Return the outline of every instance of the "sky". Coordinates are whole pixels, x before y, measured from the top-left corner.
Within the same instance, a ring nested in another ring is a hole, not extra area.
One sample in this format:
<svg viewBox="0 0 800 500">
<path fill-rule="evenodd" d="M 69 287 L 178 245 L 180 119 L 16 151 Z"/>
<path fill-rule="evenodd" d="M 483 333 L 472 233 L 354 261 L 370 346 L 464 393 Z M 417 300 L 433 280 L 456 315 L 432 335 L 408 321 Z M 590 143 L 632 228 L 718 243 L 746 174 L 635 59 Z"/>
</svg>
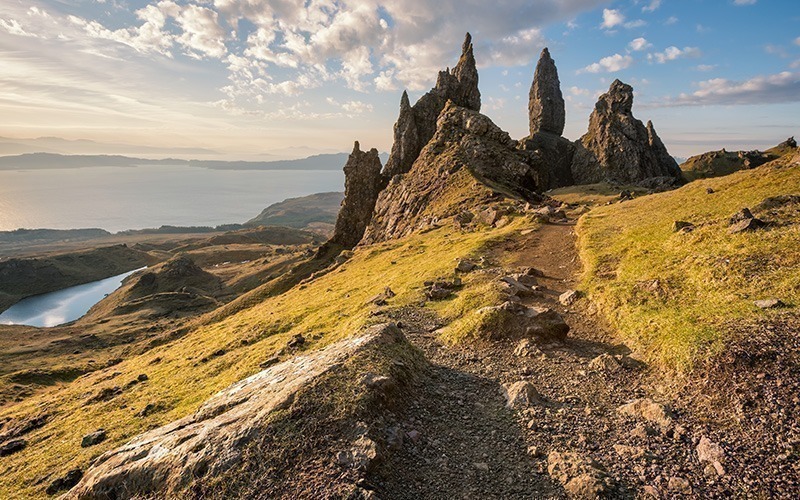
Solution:
<svg viewBox="0 0 800 500">
<path fill-rule="evenodd" d="M 231 159 L 276 158 L 350 150 L 355 139 L 364 147 L 389 151 L 402 90 L 408 89 L 412 102 L 433 86 L 438 71 L 456 63 L 465 32 L 472 32 L 485 113 L 517 139 L 527 134 L 527 97 L 540 49 L 547 46 L 556 62 L 567 105 L 566 138 L 577 139 L 585 132 L 595 100 L 617 77 L 635 88 L 634 114 L 643 121 L 651 119 L 672 155 L 684 157 L 717 148 L 748 149 L 769 147 L 800 131 L 800 15 L 793 0 L 635 0 L 619 1 L 579 0 L 97 0 L 1 0 L 0 15 L 0 136 L 14 138 L 59 137 L 167 148 L 205 148 Z"/>
</svg>

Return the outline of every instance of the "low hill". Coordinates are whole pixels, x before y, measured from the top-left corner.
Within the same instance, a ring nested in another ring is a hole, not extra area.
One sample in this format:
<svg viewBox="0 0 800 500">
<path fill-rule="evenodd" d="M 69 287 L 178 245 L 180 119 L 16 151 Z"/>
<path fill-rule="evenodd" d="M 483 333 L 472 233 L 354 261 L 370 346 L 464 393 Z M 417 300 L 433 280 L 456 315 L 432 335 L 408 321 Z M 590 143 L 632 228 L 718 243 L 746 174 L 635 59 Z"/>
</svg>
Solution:
<svg viewBox="0 0 800 500">
<path fill-rule="evenodd" d="M 680 165 L 686 179 L 691 180 L 728 175 L 739 170 L 754 168 L 784 156 L 791 151 L 796 151 L 797 145 L 793 137 L 766 151 L 728 151 L 724 149 L 705 153 L 691 157 Z"/>
<path fill-rule="evenodd" d="M 289 199 L 273 204 L 266 208 L 257 216 L 246 222 L 244 226 L 283 226 L 295 228 L 309 228 L 332 227 L 336 220 L 344 194 L 340 192 L 316 193 L 308 196 Z"/>
</svg>

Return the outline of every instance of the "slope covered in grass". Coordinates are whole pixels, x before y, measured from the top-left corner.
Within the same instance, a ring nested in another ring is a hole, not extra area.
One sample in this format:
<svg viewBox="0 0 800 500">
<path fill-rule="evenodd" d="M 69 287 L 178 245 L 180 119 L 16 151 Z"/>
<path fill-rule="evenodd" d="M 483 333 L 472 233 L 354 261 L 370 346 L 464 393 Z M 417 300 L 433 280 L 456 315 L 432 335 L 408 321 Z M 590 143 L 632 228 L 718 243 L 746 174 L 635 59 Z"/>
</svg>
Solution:
<svg viewBox="0 0 800 500">
<path fill-rule="evenodd" d="M 579 248 L 585 267 L 584 285 L 590 297 L 610 319 L 625 341 L 631 342 L 650 359 L 672 368 L 689 368 L 699 357 L 712 354 L 725 344 L 727 330 L 724 323 L 775 313 L 758 310 L 753 301 L 774 296 L 791 305 L 800 303 L 800 208 L 755 211 L 756 206 L 767 197 L 800 194 L 800 168 L 779 161 L 753 170 L 738 172 L 725 177 L 696 181 L 677 190 L 598 208 L 583 217 L 578 224 Z M 768 228 L 751 233 L 729 234 L 728 217 L 744 207 L 754 208 L 755 215 L 773 224 Z M 697 228 L 689 233 L 672 232 L 673 221 L 689 221 Z"/>
<path fill-rule="evenodd" d="M 485 228 L 465 233 L 449 225 L 424 233 L 356 250 L 352 258 L 331 272 L 209 324 L 200 327 L 180 338 L 58 387 L 0 411 L 1 432 L 5 432 L 12 424 L 33 416 L 48 415 L 47 424 L 24 435 L 28 443 L 24 450 L 6 457 L 0 463 L 0 491 L 7 493 L 6 498 L 41 498 L 48 483 L 76 467 L 85 468 L 92 459 L 146 430 L 171 422 L 194 411 L 215 392 L 260 370 L 259 365 L 284 347 L 293 335 L 301 333 L 307 340 L 301 349 L 315 349 L 357 332 L 364 325 L 381 321 L 381 317 L 372 315 L 376 308 L 370 300 L 389 286 L 396 294 L 388 305 L 399 306 L 423 300 L 424 281 L 451 276 L 457 258 L 474 255 L 493 242 L 504 238 L 531 222 L 519 217 L 500 229 Z M 467 308 L 463 301 L 476 302 L 474 294 L 459 293 L 456 297 L 438 306 L 437 311 L 451 320 Z M 106 429 L 108 440 L 86 449 L 80 446 L 81 437 L 100 428 Z M 147 380 L 135 381 L 143 373 Z M 465 279 L 468 288 L 471 280 L 479 277 Z"/>
</svg>

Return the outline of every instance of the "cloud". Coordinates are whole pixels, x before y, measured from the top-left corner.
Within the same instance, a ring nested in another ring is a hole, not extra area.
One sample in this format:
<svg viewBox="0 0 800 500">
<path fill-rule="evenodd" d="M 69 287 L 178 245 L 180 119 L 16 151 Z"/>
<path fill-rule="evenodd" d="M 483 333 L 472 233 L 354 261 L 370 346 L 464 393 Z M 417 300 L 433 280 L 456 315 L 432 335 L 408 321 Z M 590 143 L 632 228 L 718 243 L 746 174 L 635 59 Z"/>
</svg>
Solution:
<svg viewBox="0 0 800 500">
<path fill-rule="evenodd" d="M 641 19 L 636 19 L 638 20 L 635 20 L 624 23 L 624 27 L 627 29 L 631 29 L 641 27 L 647 25 L 647 22 Z"/>
<path fill-rule="evenodd" d="M 642 12 L 652 12 L 659 8 L 661 4 L 661 0 L 650 0 L 652 1 L 648 4 L 642 7 Z"/>
<path fill-rule="evenodd" d="M 800 73 L 787 71 L 776 74 L 756 77 L 740 82 L 719 78 L 703 81 L 697 84 L 698 89 L 694 92 L 689 94 L 681 94 L 675 99 L 668 102 L 672 105 L 738 105 L 800 102 Z"/>
<path fill-rule="evenodd" d="M 587 96 L 591 95 L 591 92 L 587 89 L 580 88 L 576 86 L 568 87 L 568 91 L 571 95 L 576 96 Z"/>
<path fill-rule="evenodd" d="M 617 26 L 622 25 L 625 21 L 625 17 L 619 10 L 613 9 L 603 9 L 603 21 L 600 26 L 605 29 L 612 29 Z"/>
<path fill-rule="evenodd" d="M 794 44 L 800 46 L 800 37 L 798 37 L 794 40 Z"/>
<path fill-rule="evenodd" d="M 578 72 L 595 73 L 608 72 L 606 73 L 616 72 L 630 67 L 633 62 L 633 58 L 629 55 L 622 55 L 617 53 L 603 58 L 599 61 L 589 65 Z"/>
<path fill-rule="evenodd" d="M 702 54 L 698 47 L 685 47 L 681 49 L 675 46 L 670 46 L 662 52 L 648 54 L 648 60 L 652 61 L 655 60 L 658 64 L 663 64 L 670 61 L 682 58 L 693 57 L 698 57 Z"/>
<path fill-rule="evenodd" d="M 756 0 L 734 0 L 734 4 L 738 6 L 753 5 L 758 1 Z"/>
<path fill-rule="evenodd" d="M 160 4 L 166 4 L 171 14 L 175 19 L 178 25 L 182 28 L 183 32 L 177 39 L 187 50 L 189 55 L 199 58 L 206 56 L 219 59 L 226 55 L 227 51 L 224 41 L 225 37 L 225 32 L 219 23 L 217 11 L 191 4 L 178 11 L 171 2 L 160 2 Z"/>
<path fill-rule="evenodd" d="M 18 21 L 14 19 L 0 19 L 0 27 L 6 30 L 10 34 L 18 36 L 27 37 L 39 37 L 36 34 L 26 31 Z"/>
<path fill-rule="evenodd" d="M 642 51 L 652 47 L 652 44 L 648 42 L 644 37 L 640 37 L 631 41 L 628 45 L 629 49 L 633 51 Z"/>
<path fill-rule="evenodd" d="M 676 16 L 671 16 L 664 21 L 664 25 L 672 25 L 676 24 L 679 20 Z"/>
<path fill-rule="evenodd" d="M 718 65 L 714 65 L 700 64 L 695 67 L 696 70 L 706 72 L 706 71 L 710 71 L 716 68 L 717 66 Z"/>
</svg>

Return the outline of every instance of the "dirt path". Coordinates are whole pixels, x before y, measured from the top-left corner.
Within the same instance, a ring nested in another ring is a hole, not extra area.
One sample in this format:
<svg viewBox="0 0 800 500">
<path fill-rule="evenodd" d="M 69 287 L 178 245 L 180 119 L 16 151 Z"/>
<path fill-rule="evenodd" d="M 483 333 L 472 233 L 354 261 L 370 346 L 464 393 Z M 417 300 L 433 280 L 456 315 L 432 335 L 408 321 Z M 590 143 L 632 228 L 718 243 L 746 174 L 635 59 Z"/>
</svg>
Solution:
<svg viewBox="0 0 800 500">
<path fill-rule="evenodd" d="M 504 242 L 494 251 L 519 256 L 512 266 L 531 266 L 545 273 L 539 283 L 547 288 L 544 297 L 525 300 L 526 304 L 553 308 L 563 316 L 571 328 L 567 342 L 535 346 L 525 355 L 514 354 L 519 342 L 510 340 L 453 346 L 442 345 L 434 332 L 440 325 L 421 308 L 403 309 L 390 314 L 403 323 L 407 338 L 422 349 L 435 368 L 416 405 L 408 409 L 401 425 L 404 442 L 367 481 L 381 499 L 458 498 L 555 498 L 567 496 L 562 484 L 547 473 L 549 452 L 571 452 L 594 461 L 614 480 L 608 496 L 617 498 L 693 496 L 701 491 L 704 498 L 725 497 L 727 489 L 708 479 L 695 455 L 695 444 L 680 425 L 680 415 L 669 428 L 660 429 L 653 422 L 621 415 L 616 409 L 634 400 L 649 396 L 644 366 L 624 356 L 629 352 L 624 346 L 607 343 L 611 336 L 589 309 L 585 298 L 566 308 L 557 301 L 561 292 L 576 288 L 581 266 L 576 252 L 574 228 L 572 224 L 546 224 L 536 231 Z M 502 385 L 529 380 L 548 402 L 520 411 L 506 409 Z M 592 369 L 589 362 L 604 353 L 617 356 L 624 364 L 606 369 Z"/>
</svg>

